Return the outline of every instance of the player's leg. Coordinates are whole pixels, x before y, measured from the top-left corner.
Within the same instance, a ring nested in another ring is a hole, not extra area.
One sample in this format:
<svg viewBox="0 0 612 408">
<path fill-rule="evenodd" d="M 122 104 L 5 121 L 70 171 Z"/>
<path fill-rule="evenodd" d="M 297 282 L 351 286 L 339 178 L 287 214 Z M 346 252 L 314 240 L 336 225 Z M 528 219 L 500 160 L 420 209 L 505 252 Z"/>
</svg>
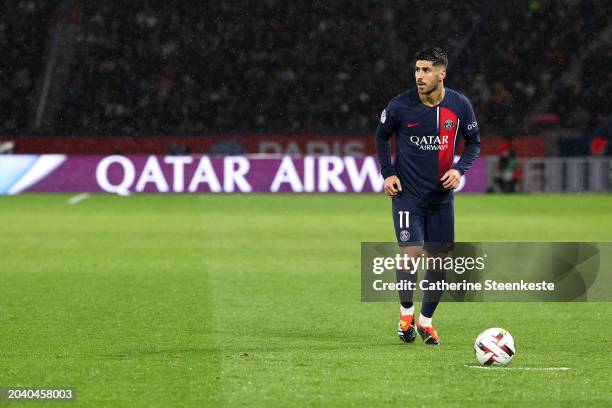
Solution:
<svg viewBox="0 0 612 408">
<path fill-rule="evenodd" d="M 393 218 L 396 236 L 402 254 L 406 254 L 411 258 L 417 258 L 421 256 L 424 236 L 424 224 L 425 218 L 421 212 L 415 211 L 410 201 L 405 197 L 398 197 L 393 199 L 392 209 L 393 213 Z M 400 306 L 400 317 L 398 325 L 398 335 L 402 341 L 409 343 L 413 342 L 416 336 L 416 329 L 414 316 L 413 293 L 415 291 L 408 289 L 399 290 Z M 417 270 L 410 270 L 396 269 L 396 276 L 397 282 L 412 282 L 416 285 L 417 277 Z"/>
<path fill-rule="evenodd" d="M 428 285 L 435 285 L 444 281 L 446 277 L 446 273 L 443 267 L 444 261 L 448 255 L 448 251 L 452 250 L 454 239 L 454 217 L 453 202 L 451 201 L 436 207 L 430 212 L 426 220 L 425 234 L 426 238 L 425 248 L 427 252 L 427 263 L 424 279 L 428 281 Z M 423 303 L 417 325 L 417 330 L 425 342 L 425 343 L 434 345 L 439 344 L 439 338 L 435 329 L 432 324 L 433 316 L 444 292 L 440 289 L 432 289 L 424 292 L 423 297 Z"/>
<path fill-rule="evenodd" d="M 413 343 L 416 337 L 416 331 L 415 310 L 413 302 L 413 296 L 414 290 L 406 289 L 398 290 L 400 301 L 400 314 L 397 333 L 401 340 L 407 343 Z M 417 271 L 396 269 L 396 276 L 397 282 L 412 282 L 415 286 L 417 281 Z M 402 254 L 406 254 L 410 258 L 417 258 L 421 256 L 422 252 L 422 245 L 418 244 L 414 246 L 401 246 L 400 250 Z"/>
<path fill-rule="evenodd" d="M 437 288 L 433 289 L 431 288 L 423 292 L 423 301 L 420 314 L 416 324 L 418 333 L 426 344 L 434 345 L 438 345 L 440 342 L 437 332 L 432 323 L 434 313 L 443 294 L 443 290 Z M 429 265 L 426 268 L 424 279 L 428 282 L 427 285 L 435 285 L 439 282 L 444 282 L 446 274 L 444 270 L 441 266 L 449 253 L 439 252 L 433 252 L 428 249 L 426 258 Z"/>
</svg>

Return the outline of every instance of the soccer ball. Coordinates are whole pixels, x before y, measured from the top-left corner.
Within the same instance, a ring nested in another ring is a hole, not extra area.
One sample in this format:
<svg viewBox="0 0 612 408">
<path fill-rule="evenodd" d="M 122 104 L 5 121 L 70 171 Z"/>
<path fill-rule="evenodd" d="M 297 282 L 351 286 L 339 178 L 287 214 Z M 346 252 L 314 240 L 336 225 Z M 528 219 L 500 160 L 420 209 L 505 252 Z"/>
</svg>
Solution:
<svg viewBox="0 0 612 408">
<path fill-rule="evenodd" d="M 482 332 L 475 340 L 474 347 L 477 359 L 481 365 L 506 365 L 510 363 L 516 352 L 514 341 L 510 333 L 503 329 L 499 328 L 491 328 Z"/>
</svg>

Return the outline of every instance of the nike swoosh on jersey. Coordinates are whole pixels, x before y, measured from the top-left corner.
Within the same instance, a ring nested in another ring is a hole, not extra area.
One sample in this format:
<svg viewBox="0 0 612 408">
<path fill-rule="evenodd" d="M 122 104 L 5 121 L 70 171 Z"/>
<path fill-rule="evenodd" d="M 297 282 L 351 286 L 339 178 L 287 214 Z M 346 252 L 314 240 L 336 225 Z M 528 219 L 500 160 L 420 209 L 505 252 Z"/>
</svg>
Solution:
<svg viewBox="0 0 612 408">
<path fill-rule="evenodd" d="M 419 125 L 419 123 L 407 123 L 407 127 L 413 127 Z"/>
</svg>

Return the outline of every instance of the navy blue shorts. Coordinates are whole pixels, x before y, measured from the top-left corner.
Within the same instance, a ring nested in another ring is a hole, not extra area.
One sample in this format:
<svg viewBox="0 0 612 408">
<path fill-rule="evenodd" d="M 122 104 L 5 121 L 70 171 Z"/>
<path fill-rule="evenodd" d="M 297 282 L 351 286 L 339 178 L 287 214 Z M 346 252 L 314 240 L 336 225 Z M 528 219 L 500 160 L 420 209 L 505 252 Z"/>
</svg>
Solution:
<svg viewBox="0 0 612 408">
<path fill-rule="evenodd" d="M 453 249 L 454 243 L 454 214 L 453 199 L 440 203 L 425 203 L 417 201 L 404 192 L 400 192 L 398 196 L 392 198 L 392 205 L 393 219 L 397 240 L 400 246 L 425 245 L 426 250 L 433 253 L 444 253 Z"/>
</svg>

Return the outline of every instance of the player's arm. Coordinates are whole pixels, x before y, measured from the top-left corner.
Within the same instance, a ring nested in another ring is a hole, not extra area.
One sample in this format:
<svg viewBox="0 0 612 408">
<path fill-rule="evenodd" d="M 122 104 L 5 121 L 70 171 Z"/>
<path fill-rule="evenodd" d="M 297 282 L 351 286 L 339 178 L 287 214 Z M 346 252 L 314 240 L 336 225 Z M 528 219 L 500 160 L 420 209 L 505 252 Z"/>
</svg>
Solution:
<svg viewBox="0 0 612 408">
<path fill-rule="evenodd" d="M 376 130 L 376 135 L 375 144 L 378 158 L 381 168 L 381 173 L 384 179 L 384 191 L 387 196 L 396 196 L 402 189 L 401 184 L 391 160 L 391 151 L 390 140 L 397 127 L 393 113 L 389 106 L 381 113 L 381 117 Z"/>
<path fill-rule="evenodd" d="M 474 161 L 480 155 L 480 133 L 477 121 L 471 104 L 467 98 L 464 98 L 464 115 L 463 122 L 461 126 L 461 132 L 465 142 L 465 149 L 458 162 L 452 167 L 459 171 L 463 175 L 468 171 Z"/>
<path fill-rule="evenodd" d="M 460 116 L 461 124 L 461 134 L 465 141 L 465 149 L 458 162 L 450 170 L 445 173 L 441 179 L 443 187 L 449 189 L 455 189 L 459 184 L 461 176 L 467 172 L 474 161 L 480 155 L 480 134 L 477 121 L 471 104 L 467 98 L 463 97 L 462 111 Z"/>
</svg>

